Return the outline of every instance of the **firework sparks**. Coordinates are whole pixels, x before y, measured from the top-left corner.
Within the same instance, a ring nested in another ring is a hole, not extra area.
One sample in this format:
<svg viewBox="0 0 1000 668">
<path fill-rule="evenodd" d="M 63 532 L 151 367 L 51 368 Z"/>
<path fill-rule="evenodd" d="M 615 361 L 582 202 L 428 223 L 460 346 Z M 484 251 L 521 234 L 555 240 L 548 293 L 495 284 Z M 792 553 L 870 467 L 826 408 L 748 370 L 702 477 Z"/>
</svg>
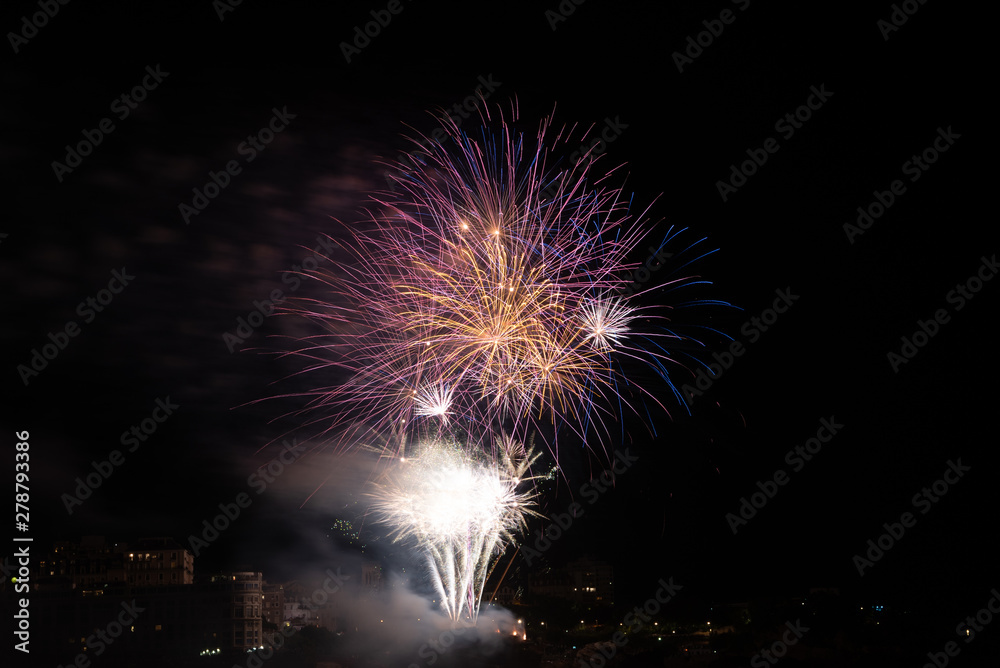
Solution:
<svg viewBox="0 0 1000 668">
<path fill-rule="evenodd" d="M 391 526 L 395 540 L 413 539 L 427 555 L 432 580 L 441 599 L 444 611 L 454 620 L 466 616 L 474 621 L 477 617 L 482 594 L 491 561 L 525 524 L 526 517 L 533 513 L 530 468 L 537 455 L 510 439 L 503 439 L 489 455 L 483 455 L 462 444 L 437 440 L 423 442 L 414 454 L 385 474 L 384 480 L 373 495 L 372 511 L 379 520 Z"/>
<path fill-rule="evenodd" d="M 652 316 L 620 295 L 635 264 L 626 260 L 645 232 L 629 214 L 628 200 L 619 189 L 589 184 L 589 160 L 568 171 L 546 164 L 564 132 L 548 141 L 549 121 L 543 121 L 533 142 L 500 119 L 500 133 L 473 139 L 448 119 L 441 120 L 448 137 L 441 141 L 420 140 L 425 153 L 406 167 L 394 164 L 396 191 L 374 199 L 381 210 L 367 225 L 350 228 L 352 260 L 321 276 L 337 294 L 336 306 L 318 299 L 306 300 L 299 312 L 327 326 L 328 339 L 310 339 L 307 354 L 313 360 L 332 355 L 337 361 L 314 363 L 313 370 L 336 368 L 352 375 L 348 383 L 317 391 L 313 406 L 333 409 L 333 423 L 374 424 L 376 429 L 413 425 L 417 419 L 440 418 L 444 424 L 461 416 L 489 430 L 500 424 L 523 438 L 544 423 L 565 423 L 573 428 L 598 423 L 622 404 L 622 388 L 631 387 L 654 403 L 663 404 L 644 388 L 631 385 L 615 356 L 643 360 L 668 382 L 669 342 L 681 338 L 656 324 L 664 315 Z M 644 311 L 645 331 L 635 331 L 636 318 Z"/>
<path fill-rule="evenodd" d="M 443 382 L 425 387 L 420 391 L 415 391 L 414 403 L 415 415 L 425 417 L 439 417 L 443 424 L 447 424 L 453 397 L 453 390 Z"/>
<path fill-rule="evenodd" d="M 604 351 L 611 351 L 621 343 L 629 330 L 629 323 L 634 317 L 632 309 L 623 303 L 620 298 L 600 298 L 591 303 L 584 306 L 581 313 L 582 325 L 586 333 L 586 338 L 592 341 L 595 346 Z"/>
<path fill-rule="evenodd" d="M 346 382 L 315 389 L 306 410 L 322 409 L 330 431 L 343 428 L 342 443 L 354 443 L 362 430 L 376 435 L 388 466 L 371 497 L 374 516 L 390 527 L 394 540 L 412 540 L 427 554 L 430 576 L 447 615 L 476 619 L 491 562 L 524 527 L 532 509 L 535 453 L 518 442 L 555 424 L 549 446 L 558 469 L 558 433 L 565 424 L 588 445 L 609 431 L 604 417 L 621 423 L 620 411 L 642 400 L 664 405 L 644 387 L 632 383 L 623 363 L 644 362 L 681 398 L 668 372 L 683 339 L 690 349 L 702 344 L 666 328 L 664 311 L 637 303 L 630 277 L 659 268 L 630 261 L 647 230 L 630 213 L 630 197 L 590 173 L 595 162 L 589 154 L 571 169 L 551 160 L 569 144 L 572 130 L 559 129 L 552 140 L 549 118 L 542 122 L 535 137 L 515 132 L 516 108 L 509 121 L 498 114 L 496 134 L 466 135 L 450 117 L 442 117 L 443 139 L 415 138 L 419 149 L 408 161 L 389 165 L 394 190 L 373 198 L 376 210 L 367 223 L 345 227 L 349 238 L 337 244 L 351 256 L 306 273 L 328 286 L 329 294 L 299 299 L 291 310 L 323 326 L 325 334 L 306 338 L 300 354 L 310 361 L 306 371 L 346 374 Z M 512 435 L 482 443 L 448 440 L 447 433 L 490 435 L 500 429 Z M 700 257 L 683 262 L 661 287 L 672 290 L 704 282 L 672 275 Z M 494 122 L 486 111 L 484 126 Z"/>
</svg>

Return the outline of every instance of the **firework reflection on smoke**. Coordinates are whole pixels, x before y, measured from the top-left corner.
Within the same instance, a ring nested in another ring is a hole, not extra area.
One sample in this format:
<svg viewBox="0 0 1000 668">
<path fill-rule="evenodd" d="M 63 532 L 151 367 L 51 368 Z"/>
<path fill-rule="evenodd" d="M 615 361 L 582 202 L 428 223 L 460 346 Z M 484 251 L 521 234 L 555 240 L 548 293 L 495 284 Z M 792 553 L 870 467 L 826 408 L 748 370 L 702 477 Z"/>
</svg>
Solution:
<svg viewBox="0 0 1000 668">
<path fill-rule="evenodd" d="M 475 621 L 492 560 L 526 524 L 526 517 L 532 513 L 533 480 L 528 471 L 538 455 L 512 439 L 504 438 L 482 450 L 477 447 L 442 439 L 431 439 L 421 442 L 405 460 L 397 460 L 387 472 L 373 494 L 372 513 L 382 522 L 390 526 L 394 540 L 414 540 L 427 556 L 431 579 L 440 597 L 443 611 L 452 619 L 466 618 Z"/>
</svg>

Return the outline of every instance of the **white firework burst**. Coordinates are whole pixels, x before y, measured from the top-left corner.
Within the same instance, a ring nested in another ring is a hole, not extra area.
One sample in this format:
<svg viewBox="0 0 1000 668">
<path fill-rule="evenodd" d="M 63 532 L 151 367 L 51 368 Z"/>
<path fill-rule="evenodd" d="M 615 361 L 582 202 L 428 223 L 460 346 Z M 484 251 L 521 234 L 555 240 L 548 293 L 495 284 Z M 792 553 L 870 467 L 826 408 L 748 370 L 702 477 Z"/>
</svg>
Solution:
<svg viewBox="0 0 1000 668">
<path fill-rule="evenodd" d="M 619 345 L 630 330 L 629 323 L 635 318 L 634 309 L 630 307 L 620 298 L 601 296 L 582 307 L 581 318 L 586 336 L 599 350 L 608 351 Z"/>
<path fill-rule="evenodd" d="M 400 461 L 386 475 L 374 494 L 372 509 L 378 520 L 392 526 L 394 540 L 412 539 L 426 552 L 432 580 L 440 596 L 444 610 L 453 620 L 465 616 L 476 619 L 486 578 L 492 560 L 526 524 L 526 516 L 532 514 L 533 484 L 527 470 L 538 456 L 512 439 L 502 438 L 491 455 L 483 455 L 462 444 L 440 440 L 425 441 L 418 446 L 414 455 Z"/>
<path fill-rule="evenodd" d="M 424 387 L 415 394 L 414 401 L 414 411 L 417 416 L 428 417 L 439 417 L 445 425 L 448 421 L 448 417 L 454 397 L 454 389 L 445 383 L 435 383 Z"/>
</svg>

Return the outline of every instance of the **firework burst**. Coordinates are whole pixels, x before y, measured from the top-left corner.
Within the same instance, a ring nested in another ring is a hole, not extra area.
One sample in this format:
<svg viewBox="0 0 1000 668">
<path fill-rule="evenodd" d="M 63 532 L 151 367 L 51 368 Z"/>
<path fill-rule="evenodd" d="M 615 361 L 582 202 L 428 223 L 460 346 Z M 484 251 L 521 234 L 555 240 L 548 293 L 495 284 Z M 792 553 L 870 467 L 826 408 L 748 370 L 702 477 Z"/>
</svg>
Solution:
<svg viewBox="0 0 1000 668">
<path fill-rule="evenodd" d="M 453 619 L 464 617 L 476 620 L 483 590 L 492 560 L 524 525 L 528 515 L 533 514 L 530 467 L 537 455 L 511 439 L 504 438 L 486 453 L 458 442 L 435 439 L 422 442 L 411 456 L 397 462 L 385 474 L 373 494 L 372 512 L 378 520 L 390 526 L 394 540 L 412 540 L 425 552 L 432 581 L 441 601 L 442 609 Z"/>
<path fill-rule="evenodd" d="M 348 228 L 351 258 L 320 277 L 330 285 L 336 305 L 322 299 L 304 300 L 298 312 L 325 325 L 329 336 L 311 340 L 305 353 L 318 362 L 311 369 L 337 369 L 351 376 L 345 384 L 316 390 L 310 408 L 324 407 L 332 411 L 331 428 L 348 423 L 400 430 L 431 420 L 468 422 L 490 430 L 497 424 L 523 438 L 546 425 L 565 424 L 578 431 L 618 417 L 618 410 L 640 397 L 664 405 L 643 387 L 632 385 L 621 370 L 620 359 L 641 359 L 670 384 L 671 344 L 681 338 L 664 327 L 666 316 L 621 296 L 636 265 L 627 259 L 646 233 L 629 213 L 629 201 L 620 190 L 593 180 L 589 155 L 571 170 L 549 165 L 553 151 L 564 146 L 570 133 L 542 122 L 534 139 L 515 132 L 512 122 L 498 116 L 499 132 L 472 138 L 445 117 L 443 141 L 418 140 L 422 150 L 405 163 L 392 164 L 394 189 L 375 198 L 378 209 L 368 224 Z"/>
<path fill-rule="evenodd" d="M 414 392 L 414 413 L 419 417 L 428 417 L 435 416 L 441 419 L 443 425 L 447 425 L 449 415 L 453 400 L 453 391 L 448 385 L 439 382 L 424 387 Z"/>
<path fill-rule="evenodd" d="M 634 319 L 633 309 L 625 304 L 621 299 L 614 297 L 608 298 L 599 298 L 581 308 L 582 328 L 586 334 L 585 338 L 590 340 L 599 350 L 610 352 L 621 345 L 629 330 L 629 322 Z"/>
<path fill-rule="evenodd" d="M 652 307 L 631 290 L 658 268 L 631 261 L 648 230 L 630 214 L 630 199 L 604 176 L 594 177 L 590 151 L 575 166 L 562 165 L 556 156 L 566 153 L 574 129 L 554 129 L 546 118 L 534 136 L 516 131 L 516 107 L 509 118 L 485 111 L 482 133 L 465 134 L 449 116 L 442 117 L 443 139 L 419 137 L 408 161 L 390 164 L 391 191 L 376 195 L 370 221 L 347 227 L 336 245 L 349 255 L 330 259 L 327 268 L 304 273 L 323 282 L 329 291 L 297 300 L 290 310 L 321 325 L 324 332 L 301 341 L 309 372 L 332 376 L 331 385 L 312 390 L 308 410 L 348 447 L 360 442 L 362 432 L 377 437 L 383 469 L 372 496 L 372 512 L 396 540 L 413 541 L 426 554 L 431 578 L 445 612 L 454 619 L 476 617 L 492 561 L 525 525 L 532 511 L 534 451 L 521 445 L 532 434 L 544 434 L 558 469 L 558 430 L 567 425 L 588 445 L 609 433 L 608 424 L 639 402 L 664 403 L 625 373 L 625 364 L 645 363 L 685 406 L 670 372 L 693 358 L 685 351 L 702 345 L 668 326 L 667 310 L 699 301 Z M 700 258 L 686 257 L 665 273 L 657 289 L 674 290 L 703 282 L 673 274 Z M 677 235 L 671 227 L 655 256 Z M 511 436 L 491 438 L 499 430 Z"/>
</svg>

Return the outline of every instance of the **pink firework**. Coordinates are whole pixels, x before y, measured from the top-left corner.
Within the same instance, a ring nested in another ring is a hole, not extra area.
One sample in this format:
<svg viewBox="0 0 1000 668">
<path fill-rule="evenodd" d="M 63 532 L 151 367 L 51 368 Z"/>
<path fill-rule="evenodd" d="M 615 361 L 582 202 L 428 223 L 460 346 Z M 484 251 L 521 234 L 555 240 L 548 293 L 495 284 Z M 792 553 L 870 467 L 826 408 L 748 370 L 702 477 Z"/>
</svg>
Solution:
<svg viewBox="0 0 1000 668">
<path fill-rule="evenodd" d="M 522 438 L 546 424 L 566 424 L 580 432 L 618 418 L 623 395 L 656 398 L 628 381 L 616 359 L 637 358 L 647 362 L 665 379 L 669 340 L 677 340 L 655 323 L 667 320 L 621 295 L 636 264 L 628 261 L 645 232 L 629 213 L 628 197 L 591 174 L 593 160 L 587 154 L 570 170 L 549 162 L 564 149 L 573 130 L 554 132 L 546 118 L 533 138 L 515 132 L 516 108 L 510 118 L 484 116 L 484 126 L 498 125 L 495 135 L 484 128 L 476 139 L 464 133 L 449 117 L 440 121 L 446 136 L 438 142 L 422 136 L 407 163 L 393 163 L 393 191 L 378 194 L 370 223 L 346 228 L 349 238 L 340 242 L 353 256 L 320 276 L 330 287 L 328 298 L 301 300 L 299 312 L 324 326 L 326 334 L 306 340 L 301 352 L 313 361 L 308 371 L 348 377 L 345 382 L 315 390 L 310 408 L 323 407 L 331 429 L 362 424 L 380 433 L 392 432 L 395 455 L 406 448 L 407 434 L 455 427 L 480 431 L 500 425 Z"/>
</svg>

